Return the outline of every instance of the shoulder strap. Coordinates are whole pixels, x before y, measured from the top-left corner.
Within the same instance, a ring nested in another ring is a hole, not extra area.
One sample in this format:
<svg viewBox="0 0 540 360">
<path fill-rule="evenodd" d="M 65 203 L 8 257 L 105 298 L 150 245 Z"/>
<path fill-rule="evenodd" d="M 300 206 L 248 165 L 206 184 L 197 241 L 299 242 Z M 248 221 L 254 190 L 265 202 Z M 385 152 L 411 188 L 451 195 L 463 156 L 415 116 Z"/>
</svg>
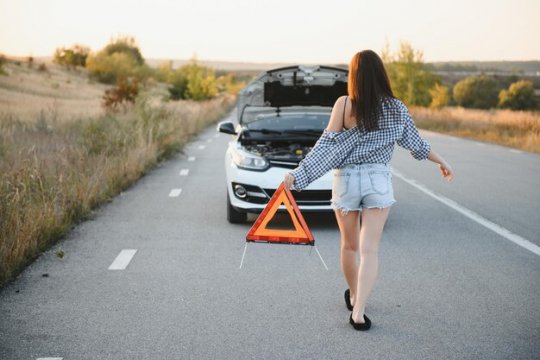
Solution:
<svg viewBox="0 0 540 360">
<path fill-rule="evenodd" d="M 345 126 L 345 122 L 344 124 L 345 118 L 345 112 L 347 100 L 348 96 L 346 96 L 344 103 L 343 114 L 342 123 L 342 127 L 346 129 Z"/>
</svg>

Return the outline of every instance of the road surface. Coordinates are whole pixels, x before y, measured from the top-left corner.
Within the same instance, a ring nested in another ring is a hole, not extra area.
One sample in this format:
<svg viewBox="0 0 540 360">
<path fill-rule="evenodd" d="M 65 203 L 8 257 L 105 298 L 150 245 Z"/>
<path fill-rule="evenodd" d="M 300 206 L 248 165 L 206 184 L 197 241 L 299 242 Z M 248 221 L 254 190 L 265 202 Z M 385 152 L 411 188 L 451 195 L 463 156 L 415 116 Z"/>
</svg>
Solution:
<svg viewBox="0 0 540 360">
<path fill-rule="evenodd" d="M 498 146 L 426 132 L 421 132 L 453 165 L 457 176 L 452 184 L 442 180 L 434 163 L 416 161 L 404 150 L 397 147 L 393 161 L 396 203 L 391 210 L 381 243 L 379 277 L 365 312 L 374 322 L 369 332 L 355 332 L 348 323 L 349 314 L 342 299 L 346 285 L 339 268 L 339 234 L 333 214 L 305 214 L 325 266 L 312 246 L 249 244 L 240 269 L 246 234 L 255 218 L 251 215 L 247 224 L 233 225 L 226 222 L 226 190 L 223 157 L 229 135 L 217 134 L 213 126 L 202 132 L 180 155 L 164 163 L 97 212 L 95 218 L 79 225 L 64 239 L 44 253 L 0 293 L 0 359 L 323 359 L 538 359 L 540 355 L 540 254 L 535 252 L 540 244 L 540 156 Z M 63 260 L 54 255 L 59 247 L 66 252 Z"/>
</svg>

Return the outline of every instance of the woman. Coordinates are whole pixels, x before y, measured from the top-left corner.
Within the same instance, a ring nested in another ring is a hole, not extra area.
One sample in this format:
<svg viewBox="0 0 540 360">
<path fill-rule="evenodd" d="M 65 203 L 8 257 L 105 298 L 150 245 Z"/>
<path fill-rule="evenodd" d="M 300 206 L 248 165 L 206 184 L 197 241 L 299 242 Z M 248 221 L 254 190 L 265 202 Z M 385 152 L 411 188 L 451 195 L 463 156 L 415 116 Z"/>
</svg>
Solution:
<svg viewBox="0 0 540 360">
<path fill-rule="evenodd" d="M 406 106 L 393 95 L 388 77 L 381 59 L 376 53 L 370 50 L 364 50 L 354 55 L 350 63 L 348 78 L 348 95 L 338 98 L 333 108 L 328 125 L 314 147 L 296 169 L 285 175 L 285 186 L 300 191 L 313 181 L 331 169 L 336 168 L 332 191 L 332 204 L 341 234 L 341 269 L 349 287 L 345 292 L 345 301 L 348 309 L 352 311 L 349 322 L 357 330 L 369 330 L 372 321 L 365 315 L 365 307 L 378 273 L 378 249 L 383 229 L 391 206 L 394 202 L 391 171 L 389 166 L 395 143 L 409 150 L 416 160 L 428 159 L 438 164 L 443 177 L 451 181 L 454 174 L 449 164 L 433 150 L 427 141 L 421 138 Z M 359 254 L 359 266 L 357 260 Z"/>
</svg>

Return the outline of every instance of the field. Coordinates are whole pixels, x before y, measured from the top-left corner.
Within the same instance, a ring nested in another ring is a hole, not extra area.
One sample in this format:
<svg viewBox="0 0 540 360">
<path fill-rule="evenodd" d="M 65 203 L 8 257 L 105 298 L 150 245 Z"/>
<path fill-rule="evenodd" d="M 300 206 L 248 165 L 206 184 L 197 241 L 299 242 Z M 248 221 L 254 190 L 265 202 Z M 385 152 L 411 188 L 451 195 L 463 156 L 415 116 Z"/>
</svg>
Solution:
<svg viewBox="0 0 540 360">
<path fill-rule="evenodd" d="M 165 89 L 157 85 L 147 90 L 134 105 L 119 113 L 105 113 L 100 104 L 105 86 L 90 81 L 83 70 L 76 72 L 61 69 L 51 64 L 46 64 L 46 70 L 40 70 L 37 63 L 31 69 L 24 63 L 18 65 L 10 62 L 3 67 L 9 75 L 0 77 L 0 285 L 12 278 L 41 252 L 51 246 L 77 223 L 90 217 L 94 208 L 104 202 L 108 201 L 143 175 L 161 160 L 179 151 L 191 136 L 226 114 L 235 102 L 235 96 L 225 95 L 204 102 L 182 101 L 165 103 L 160 101 Z"/>
<path fill-rule="evenodd" d="M 410 111 L 418 127 L 434 131 L 507 146 L 531 152 L 540 153 L 540 112 L 501 110 L 485 110 L 467 109 L 456 107 L 449 107 L 438 110 L 418 107 L 411 107 Z"/>
</svg>

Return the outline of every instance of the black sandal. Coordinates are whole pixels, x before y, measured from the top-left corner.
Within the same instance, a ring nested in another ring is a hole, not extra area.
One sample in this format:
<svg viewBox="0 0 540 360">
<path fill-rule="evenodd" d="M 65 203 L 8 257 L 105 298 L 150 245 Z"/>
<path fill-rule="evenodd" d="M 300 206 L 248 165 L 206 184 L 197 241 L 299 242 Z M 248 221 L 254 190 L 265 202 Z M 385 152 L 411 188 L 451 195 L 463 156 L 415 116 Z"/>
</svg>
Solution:
<svg viewBox="0 0 540 360">
<path fill-rule="evenodd" d="M 353 310 L 353 306 L 350 301 L 350 289 L 347 289 L 345 292 L 345 299 L 346 305 L 348 310 L 351 311 Z"/>
<path fill-rule="evenodd" d="M 363 315 L 365 323 L 355 323 L 353 319 L 352 318 L 352 313 L 351 313 L 349 321 L 352 326 L 353 326 L 355 330 L 364 331 L 368 330 L 371 326 L 371 322 L 370 320 L 365 314 Z"/>
</svg>

